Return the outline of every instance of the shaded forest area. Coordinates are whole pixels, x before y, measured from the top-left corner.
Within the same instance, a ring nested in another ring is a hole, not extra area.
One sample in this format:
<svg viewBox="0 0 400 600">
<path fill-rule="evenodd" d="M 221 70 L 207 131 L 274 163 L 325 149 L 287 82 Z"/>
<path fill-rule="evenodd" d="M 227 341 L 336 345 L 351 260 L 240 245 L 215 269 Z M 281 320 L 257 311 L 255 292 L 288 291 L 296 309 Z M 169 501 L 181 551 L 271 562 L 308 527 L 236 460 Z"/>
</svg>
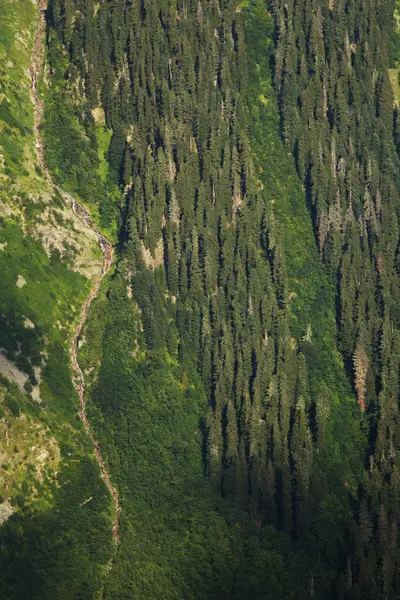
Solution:
<svg viewBox="0 0 400 600">
<path fill-rule="evenodd" d="M 374 598 L 396 598 L 400 594 L 398 536 L 398 371 L 399 367 L 398 260 L 399 163 L 397 118 L 389 76 L 388 32 L 394 31 L 393 2 L 279 2 L 215 0 L 144 0 L 95 4 L 90 0 L 51 0 L 48 12 L 49 67 L 55 82 L 62 82 L 64 109 L 75 115 L 74 126 L 82 126 L 97 153 L 92 113 L 101 106 L 110 135 L 107 185 L 118 185 L 124 197 L 120 233 L 120 256 L 117 272 L 104 298 L 95 305 L 83 359 L 103 361 L 91 388 L 93 418 L 113 476 L 121 492 L 121 548 L 106 587 L 105 598 Z M 66 172 L 79 174 L 79 160 L 64 147 Z M 91 183 L 79 176 L 70 184 L 89 198 Z M 47 152 L 57 157 L 58 141 L 47 135 Z M 98 154 L 87 154 L 97 170 Z M 77 112 L 76 96 L 85 101 Z"/>
</svg>

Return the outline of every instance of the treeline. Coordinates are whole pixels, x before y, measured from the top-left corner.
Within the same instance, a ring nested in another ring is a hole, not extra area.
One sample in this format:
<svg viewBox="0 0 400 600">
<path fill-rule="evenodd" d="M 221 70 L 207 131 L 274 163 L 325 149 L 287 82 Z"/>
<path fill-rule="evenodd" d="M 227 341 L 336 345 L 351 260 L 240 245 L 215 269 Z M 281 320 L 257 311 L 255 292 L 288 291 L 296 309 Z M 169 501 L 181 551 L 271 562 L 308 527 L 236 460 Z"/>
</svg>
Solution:
<svg viewBox="0 0 400 600">
<path fill-rule="evenodd" d="M 399 449 L 398 407 L 399 351 L 399 201 L 398 115 L 388 74 L 389 59 L 393 63 L 396 35 L 389 36 L 394 27 L 394 2 L 377 2 L 359 3 L 333 2 L 273 3 L 272 10 L 275 22 L 274 81 L 278 93 L 283 139 L 295 157 L 299 176 L 303 180 L 314 221 L 320 254 L 337 285 L 339 344 L 349 370 L 352 374 L 359 404 L 369 422 L 370 436 L 365 458 L 367 481 L 361 495 L 355 551 L 349 566 L 353 584 L 357 582 L 363 592 L 377 597 L 380 589 L 390 599 L 399 593 L 398 569 L 399 475 L 396 455 Z"/>
<path fill-rule="evenodd" d="M 383 32 L 391 28 L 393 7 L 385 0 L 376 5 L 292 3 L 266 5 L 260 0 L 245 8 L 230 0 L 166 0 L 93 4 L 91 0 L 53 0 L 49 5 L 50 63 L 61 47 L 69 63 L 64 77 L 75 81 L 90 110 L 101 104 L 112 136 L 108 154 L 111 173 L 126 194 L 120 268 L 140 310 L 142 330 L 140 349 L 178 361 L 183 389 L 192 379 L 209 401 L 204 416 L 204 465 L 207 476 L 228 505 L 247 512 L 260 531 L 269 524 L 292 536 L 293 548 L 305 550 L 307 564 L 295 596 L 354 598 L 395 594 L 397 553 L 391 545 L 379 550 L 384 529 L 397 529 L 396 483 L 397 339 L 396 329 L 398 160 L 393 132 L 393 102 L 387 73 L 388 57 Z M 304 244 L 295 258 L 282 228 L 285 221 L 296 238 L 308 224 L 305 199 L 277 133 L 274 109 L 255 111 L 253 105 L 271 107 L 275 101 L 269 73 L 272 56 L 283 140 L 294 157 L 315 224 L 317 242 L 328 276 Z M 117 435 L 117 422 L 123 421 L 124 396 L 134 403 L 127 367 L 114 398 L 99 392 L 95 398 L 114 431 L 114 468 L 122 473 L 121 457 L 135 441 L 131 426 Z M 340 307 L 337 319 L 340 347 L 365 420 L 360 434 L 355 404 L 336 353 L 334 293 Z M 111 352 L 122 342 L 116 338 L 103 352 Z M 292 207 L 285 205 L 285 189 L 292 195 Z M 357 481 L 367 478 L 365 489 L 357 490 Z M 119 325 L 117 331 L 123 335 L 127 325 Z M 313 312 L 306 303 L 313 296 Z"/>
<path fill-rule="evenodd" d="M 268 484 L 278 466 L 284 471 L 276 518 L 288 532 L 292 530 L 291 468 L 288 438 L 298 435 L 290 421 L 296 412 L 302 432 L 296 444 L 310 446 L 296 468 L 307 473 L 312 463 L 311 434 L 305 413 L 310 407 L 306 363 L 287 327 L 287 291 L 282 242 L 256 178 L 248 137 L 245 98 L 247 71 L 243 25 L 233 3 L 223 6 L 215 3 L 125 5 L 100 8 L 94 18 L 94 10 L 82 3 L 60 2 L 53 5 L 51 16 L 75 66 L 83 70 L 87 97 L 97 106 L 100 91 L 108 126 L 114 131 L 109 150 L 110 163 L 122 183 L 128 187 L 126 215 L 126 246 L 124 257 L 127 272 L 134 273 L 132 283 L 134 296 L 140 306 L 148 349 L 166 346 L 173 355 L 177 351 L 182 367 L 197 368 L 211 402 L 207 418 L 207 470 L 223 494 L 234 497 L 242 508 L 250 501 L 256 514 L 268 514 L 267 520 L 276 521 L 266 507 L 274 504 L 275 485 Z M 67 26 L 73 14 L 78 16 L 72 31 Z M 165 274 L 148 268 L 156 264 L 165 268 Z"/>
</svg>

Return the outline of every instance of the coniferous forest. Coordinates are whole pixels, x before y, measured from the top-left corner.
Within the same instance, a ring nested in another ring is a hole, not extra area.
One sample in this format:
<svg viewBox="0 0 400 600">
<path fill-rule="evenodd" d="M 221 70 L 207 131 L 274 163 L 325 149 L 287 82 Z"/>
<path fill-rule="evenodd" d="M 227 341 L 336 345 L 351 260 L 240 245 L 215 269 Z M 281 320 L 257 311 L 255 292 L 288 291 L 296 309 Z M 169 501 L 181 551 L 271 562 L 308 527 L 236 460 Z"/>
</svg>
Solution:
<svg viewBox="0 0 400 600">
<path fill-rule="evenodd" d="M 400 596 L 400 4 L 391 0 L 54 0 L 39 6 L 27 0 L 0 0 L 0 165 L 0 281 L 0 407 L 0 550 L 0 597 L 5 600 L 397 600 Z M 93 287 L 91 267 L 102 263 L 95 241 L 65 208 L 65 198 L 78 198 L 101 233 L 113 243 L 113 261 L 89 307 L 76 343 L 91 434 L 84 425 L 69 350 L 85 299 Z M 29 84 L 17 91 L 36 49 L 34 30 L 42 8 L 44 16 L 43 67 L 38 86 L 43 163 L 34 156 L 34 119 Z M 118 536 L 112 526 L 113 499 L 96 452 L 96 443 L 119 499 Z M 15 51 L 25 30 L 26 54 Z M 37 466 L 37 447 L 47 469 Z"/>
</svg>

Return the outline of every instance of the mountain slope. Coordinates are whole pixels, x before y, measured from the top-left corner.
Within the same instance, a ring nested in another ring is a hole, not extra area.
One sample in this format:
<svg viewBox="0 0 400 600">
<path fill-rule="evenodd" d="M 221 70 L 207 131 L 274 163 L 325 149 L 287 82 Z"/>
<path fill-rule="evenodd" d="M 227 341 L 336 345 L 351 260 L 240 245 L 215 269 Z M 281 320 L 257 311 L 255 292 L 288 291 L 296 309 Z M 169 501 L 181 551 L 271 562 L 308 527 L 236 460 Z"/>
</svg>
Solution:
<svg viewBox="0 0 400 600">
<path fill-rule="evenodd" d="M 392 92 L 397 43 L 392 4 L 387 0 L 283 3 L 260 0 L 152 0 L 95 3 L 91 0 L 51 0 L 46 11 L 46 64 L 38 92 L 44 103 L 41 129 L 47 166 L 56 183 L 85 202 L 94 219 L 117 242 L 115 272 L 104 278 L 81 328 L 76 329 L 79 312 L 100 268 L 91 233 L 77 221 L 65 225 L 68 209 L 35 164 L 27 77 L 19 103 L 11 99 L 13 68 L 23 77 L 30 51 L 14 53 L 19 39 L 11 22 L 3 26 L 13 59 L 2 74 L 4 131 L 3 199 L 4 231 L 13 228 L 2 249 L 10 274 L 3 302 L 8 376 L 24 370 L 35 384 L 33 368 L 42 365 L 40 385 L 18 392 L 8 383 L 5 415 L 31 436 L 34 421 L 52 425 L 53 436 L 47 443 L 51 508 L 28 524 L 28 501 L 22 501 L 17 483 L 7 497 L 20 507 L 2 528 L 2 548 L 8 562 L 0 587 L 6 598 L 28 597 L 28 584 L 37 597 L 129 599 L 133 598 L 322 599 L 394 598 L 398 596 L 398 330 L 398 117 Z M 65 353 L 75 327 L 78 359 L 86 380 L 80 398 L 120 500 L 119 544 L 111 571 L 105 569 L 111 550 L 111 507 L 82 427 L 76 423 L 77 402 Z M 50 579 L 42 566 L 49 555 L 34 541 L 38 531 L 48 532 L 64 510 L 69 516 L 49 538 L 56 557 Z M 37 18 L 34 6 L 1 0 L 19 30 Z M 31 567 L 27 586 L 16 579 L 26 560 Z M 26 553 L 20 553 L 19 526 L 28 530 Z M 11 472 L 28 471 L 17 450 Z M 44 268 L 27 262 L 34 246 Z M 66 235 L 57 248 L 50 249 L 50 238 Z M 82 557 L 78 577 L 71 582 L 73 569 Z M 22 195 L 31 185 L 41 197 Z M 68 444 L 59 443 L 65 430 L 71 431 Z M 37 483 L 26 484 L 26 498 Z M 35 334 L 25 334 L 33 322 Z"/>
<path fill-rule="evenodd" d="M 336 346 L 335 291 L 319 260 L 305 198 L 279 137 L 276 112 L 262 109 L 276 101 L 269 80 L 269 50 L 264 54 L 263 38 L 271 39 L 272 23 L 261 3 L 239 13 L 233 4 L 177 4 L 176 9 L 153 5 L 92 8 L 79 2 L 53 3 L 49 14 L 54 61 L 61 42 L 72 63 L 68 80 L 81 70 L 89 109 L 98 110 L 99 97 L 112 135 L 108 156 L 121 185 L 126 185 L 125 246 L 121 259 L 119 280 L 111 287 L 109 317 L 105 301 L 97 311 L 87 350 L 82 348 L 93 376 L 92 395 L 99 436 L 109 455 L 110 467 L 124 492 L 125 532 L 122 538 L 121 561 L 134 561 L 131 587 L 123 594 L 117 560 L 109 594 L 159 596 L 157 584 L 149 587 L 147 571 L 164 564 L 156 578 L 165 595 L 168 589 L 171 597 L 194 594 L 192 565 L 177 590 L 167 584 L 183 568 L 178 548 L 184 542 L 185 556 L 190 561 L 195 526 L 189 527 L 186 543 L 171 535 L 178 522 L 165 523 L 164 508 L 149 509 L 158 497 L 165 508 L 177 505 L 179 514 L 187 514 L 188 499 L 179 482 L 201 468 L 201 433 L 194 424 L 202 425 L 206 472 L 226 508 L 238 522 L 251 516 L 256 531 L 270 523 L 309 547 L 297 560 L 310 582 L 318 577 L 329 590 L 345 557 L 344 538 L 351 535 L 352 519 L 349 492 L 356 496 L 358 483 L 363 477 L 363 435 L 359 432 L 360 416 Z M 229 568 L 220 584 L 214 572 L 215 590 L 197 589 L 198 597 L 252 594 L 262 594 L 263 584 L 235 583 Z M 170 420 L 170 406 L 186 407 L 190 414 Z M 189 399 L 174 397 L 163 370 Z M 181 447 L 187 436 L 200 439 L 190 452 Z M 103 350 L 99 353 L 92 349 L 97 335 L 103 335 Z M 308 594 L 300 583 L 285 594 Z M 235 544 L 237 561 L 241 555 L 242 533 Z M 166 476 L 165 493 L 160 486 L 159 467 Z M 154 539 L 146 524 L 159 523 Z M 169 550 L 157 543 L 167 535 Z M 315 563 L 313 546 L 319 547 L 320 559 Z M 206 482 L 208 499 L 215 494 Z M 74 14 L 79 26 L 70 30 Z M 155 363 L 159 378 L 152 383 Z M 195 478 L 187 489 L 198 489 Z M 257 578 L 267 577 L 261 566 Z M 158 547 L 157 560 L 149 559 Z M 247 22 L 248 42 L 242 25 Z M 212 554 L 201 559 L 208 565 Z"/>
<path fill-rule="evenodd" d="M 0 338 L 1 412 L 0 473 L 1 515 L 0 546 L 2 569 L 0 593 L 3 598 L 42 598 L 95 597 L 99 592 L 111 550 L 110 507 L 106 489 L 100 478 L 90 443 L 78 419 L 78 400 L 72 383 L 69 362 L 69 341 L 79 316 L 81 306 L 101 266 L 101 256 L 95 234 L 78 218 L 56 190 L 52 188 L 37 163 L 33 122 L 33 107 L 30 96 L 30 60 L 39 12 L 35 3 L 1 1 L 1 53 L 5 56 L 0 77 L 1 95 L 0 116 L 2 167 L 0 175 L 1 210 L 0 221 L 2 286 L 0 292 Z M 79 505 L 92 495 L 92 505 L 85 509 Z"/>
</svg>

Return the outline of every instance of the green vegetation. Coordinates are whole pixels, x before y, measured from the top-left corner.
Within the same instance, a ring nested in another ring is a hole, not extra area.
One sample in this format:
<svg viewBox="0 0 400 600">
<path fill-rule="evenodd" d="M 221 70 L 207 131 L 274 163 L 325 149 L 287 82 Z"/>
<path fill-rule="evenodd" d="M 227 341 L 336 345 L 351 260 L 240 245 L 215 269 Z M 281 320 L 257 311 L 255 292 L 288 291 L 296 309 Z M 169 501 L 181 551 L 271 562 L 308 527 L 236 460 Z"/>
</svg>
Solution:
<svg viewBox="0 0 400 600">
<path fill-rule="evenodd" d="M 1 0 L 0 7 L 2 18 L 0 45 L 0 138 L 1 156 L 0 163 L 2 174 L 0 186 L 5 175 L 8 178 L 25 177 L 29 170 L 25 149 L 28 144 L 33 145 L 33 108 L 30 103 L 29 94 L 29 81 L 30 47 L 29 40 L 33 34 L 37 21 L 37 12 L 33 3 L 25 3 L 21 0 L 10 2 L 6 0 Z"/>
<path fill-rule="evenodd" d="M 3 378 L 0 426 L 2 437 L 0 452 L 5 462 L 0 467 L 0 492 L 3 499 L 10 500 L 16 512 L 3 527 L 0 534 L 2 573 L 0 584 L 0 595 L 5 598 L 61 598 L 93 598 L 101 586 L 105 565 L 111 553 L 110 516 L 110 500 L 91 453 L 91 445 L 77 416 L 77 398 L 72 383 L 66 345 L 72 332 L 71 326 L 88 291 L 89 282 L 58 257 L 48 257 L 41 244 L 23 233 L 17 224 L 2 221 L 1 242 L 5 245 L 0 253 L 0 267 L 3 282 L 0 293 L 0 337 L 7 359 L 19 369 L 11 372 L 21 387 L 26 373 L 31 385 L 20 389 Z M 95 497 L 90 507 L 80 509 L 79 504 L 91 496 Z M 23 288 L 17 285 L 19 276 L 23 278 Z"/>
<path fill-rule="evenodd" d="M 118 187 L 119 180 L 111 173 L 106 159 L 112 133 L 101 123 L 96 122 L 96 109 L 86 100 L 74 70 L 67 81 L 64 75 L 70 65 L 57 40 L 50 39 L 48 58 L 52 73 L 50 85 L 41 84 L 41 93 L 43 97 L 45 109 L 41 131 L 46 143 L 46 163 L 56 181 L 66 190 L 72 192 L 86 202 L 94 218 L 109 237 L 115 239 L 121 193 Z"/>
<path fill-rule="evenodd" d="M 196 28 L 196 35 L 175 16 L 170 20 L 171 35 L 164 43 L 158 13 L 128 14 L 148 43 L 169 44 L 177 58 L 169 79 L 178 79 L 181 53 L 185 55 L 187 83 L 193 68 L 199 83 L 193 82 L 194 104 L 183 86 L 176 97 L 172 88 L 160 90 L 162 104 L 156 102 L 146 86 L 130 89 L 130 105 L 146 107 L 118 120 L 124 109 L 118 96 L 107 102 L 106 89 L 101 90 L 106 119 L 114 127 L 111 162 L 134 187 L 128 197 L 127 224 L 128 237 L 117 280 L 111 284 L 108 303 L 104 297 L 93 314 L 82 356 L 93 378 L 91 419 L 108 457 L 110 470 L 123 497 L 122 544 L 107 588 L 109 597 L 263 597 L 265 565 L 260 562 L 255 575 L 261 585 L 253 587 L 244 573 L 249 569 L 245 548 L 250 530 L 256 552 L 262 553 L 263 527 L 271 537 L 274 526 L 293 538 L 272 560 L 280 582 L 291 581 L 291 589 L 276 589 L 274 593 L 302 598 L 314 576 L 319 578 L 319 594 L 336 589 L 347 537 L 352 535 L 354 513 L 350 504 L 357 501 L 357 486 L 363 478 L 365 438 L 360 429 L 360 414 L 336 346 L 335 285 L 321 264 L 305 199 L 292 159 L 279 138 L 279 119 L 270 78 L 272 21 L 262 3 L 252 4 L 234 18 L 228 7 L 217 36 L 211 36 L 207 26 Z M 199 531 L 200 513 L 209 515 L 217 545 L 223 549 L 227 523 L 238 523 L 234 544 L 237 566 L 211 574 L 211 588 L 206 576 L 215 561 L 207 527 Z M 89 10 L 85 27 L 105 40 L 110 33 L 100 9 L 95 19 Z M 154 134 L 147 151 L 138 141 L 147 135 L 147 113 L 151 114 Z M 211 52 L 220 75 L 216 86 L 205 70 Z M 232 105 L 230 131 L 223 113 L 212 113 L 212 105 Z M 142 42 L 131 55 L 132 65 L 147 64 Z M 234 90 L 246 91 L 248 116 L 237 100 Z M 216 15 L 202 7 L 201 23 L 212 23 Z M 119 31 L 121 47 L 130 36 L 127 23 Z M 165 122 L 164 104 L 173 106 L 171 125 Z M 210 551 L 195 555 L 192 538 Z M 127 561 L 133 566 L 131 578 L 120 574 Z M 113 57 L 103 79 L 112 78 Z M 228 39 L 234 30 L 237 56 Z M 290 552 L 293 568 L 282 570 Z M 175 45 L 174 28 L 178 30 L 182 45 Z M 250 69 L 240 51 L 245 43 Z M 140 311 L 127 297 L 127 284 Z M 159 73 L 168 53 L 160 53 Z M 193 495 L 201 508 L 192 506 Z M 181 533 L 180 522 L 189 523 Z"/>
<path fill-rule="evenodd" d="M 304 193 L 295 171 L 295 164 L 279 137 L 279 119 L 271 80 L 270 67 L 272 55 L 272 19 L 263 2 L 253 2 L 251 10 L 245 13 L 247 49 L 251 66 L 248 90 L 250 114 L 252 148 L 255 154 L 255 164 L 266 201 L 272 204 L 276 225 L 282 237 L 285 250 L 290 330 L 295 335 L 307 362 L 312 394 L 315 400 L 325 389 L 327 404 L 333 408 L 326 433 L 325 450 L 317 456 L 319 477 L 323 472 L 330 482 L 330 489 L 334 493 L 347 482 L 355 495 L 362 475 L 363 457 L 366 440 L 361 434 L 359 412 L 354 401 L 354 397 L 343 367 L 343 360 L 336 347 L 336 324 L 335 283 L 319 259 L 312 225 L 304 198 Z M 315 483 L 321 489 L 321 480 Z"/>
<path fill-rule="evenodd" d="M 121 527 L 122 543 L 106 586 L 105 598 L 224 598 L 229 588 L 232 598 L 263 597 L 263 589 L 286 598 L 297 598 L 296 583 L 300 586 L 301 570 L 308 561 L 302 553 L 294 555 L 288 536 L 265 525 L 261 531 L 246 515 L 238 513 L 232 505 L 222 500 L 204 476 L 201 451 L 202 437 L 199 427 L 206 409 L 207 400 L 197 375 L 183 373 L 176 359 L 163 351 L 144 352 L 145 341 L 140 329 L 140 315 L 126 294 L 126 285 L 120 275 L 110 285 L 110 302 L 103 295 L 95 302 L 86 332 L 80 359 L 86 369 L 92 369 L 103 356 L 99 374 L 91 390 L 90 420 L 94 425 L 119 490 L 122 507 Z"/>
<path fill-rule="evenodd" d="M 5 322 L 10 311 L 14 322 L 18 325 L 18 337 L 24 351 L 25 336 L 29 345 L 29 339 L 36 336 L 36 330 L 23 325 L 24 318 L 28 318 L 34 323 L 41 336 L 47 336 L 50 342 L 59 338 L 61 334 L 52 325 L 61 319 L 67 322 L 72 320 L 77 312 L 79 305 L 87 294 L 90 284 L 83 276 L 70 269 L 67 261 L 62 260 L 56 252 L 49 258 L 42 245 L 29 236 L 23 234 L 20 226 L 3 220 L 1 231 L 1 243 L 5 244 L 0 254 L 0 264 L 3 284 L 0 297 L 0 310 Z M 25 283 L 20 288 L 18 284 L 18 276 L 22 277 Z M 31 334 L 34 330 L 35 335 Z"/>
<path fill-rule="evenodd" d="M 110 523 L 106 521 L 103 515 L 109 509 L 109 499 L 107 491 L 99 478 L 95 461 L 87 456 L 81 456 L 79 460 L 75 459 L 68 462 L 57 476 L 57 485 L 52 486 L 53 492 L 51 502 L 52 506 L 42 511 L 34 511 L 22 508 L 4 524 L 1 530 L 1 550 L 2 572 L 0 580 L 0 592 L 3 598 L 25 600 L 50 598 L 60 600 L 79 598 L 90 600 L 99 597 L 106 564 L 111 552 L 111 544 L 109 532 Z M 81 508 L 80 503 L 94 494 L 96 499 Z M 44 487 L 39 487 L 38 494 L 44 496 Z"/>
<path fill-rule="evenodd" d="M 398 63 L 396 46 L 387 42 L 396 38 L 392 3 L 372 3 L 362 7 L 350 4 L 344 19 L 344 4 L 340 2 L 313 9 L 306 1 L 305 7 L 277 4 L 273 9 L 276 46 L 274 50 L 274 80 L 279 102 L 281 132 L 287 148 L 293 153 L 299 177 L 303 183 L 320 253 L 336 291 L 338 339 L 345 365 L 357 393 L 357 401 L 365 415 L 363 426 L 369 438 L 365 446 L 365 478 L 358 492 L 359 506 L 356 516 L 357 528 L 349 548 L 350 569 L 354 577 L 350 597 L 396 597 L 400 591 L 396 574 L 400 558 L 396 540 L 391 551 L 381 543 L 389 520 L 394 530 L 398 527 L 397 484 L 397 398 L 399 322 L 396 301 L 399 289 L 398 252 L 398 227 L 400 191 L 398 145 L 398 117 L 387 68 Z"/>
<path fill-rule="evenodd" d="M 0 559 L 1 565 L 0 596 L 6 600 L 86 598 L 91 600 L 100 596 L 107 563 L 112 551 L 110 499 L 93 456 L 91 441 L 87 437 L 78 416 L 78 399 L 72 384 L 68 346 L 73 327 L 91 284 L 82 273 L 91 274 L 91 269 L 98 269 L 98 251 L 85 231 L 76 229 L 76 220 L 57 193 L 52 191 L 36 163 L 33 130 L 33 109 L 29 94 L 30 84 L 29 69 L 34 33 L 38 18 L 37 6 L 32 2 L 2 0 L 0 4 L 0 156 L 0 449 Z M 81 507 L 81 503 L 92 496 L 91 502 Z"/>
<path fill-rule="evenodd" d="M 4 174 L 0 200 L 11 211 L 1 228 L 0 265 L 6 286 L 0 293 L 0 330 L 3 359 L 16 384 L 1 379 L 0 428 L 12 422 L 9 438 L 16 449 L 3 466 L 3 489 L 15 512 L 0 530 L 0 547 L 5 560 L 0 589 L 5 598 L 98 598 L 102 592 L 107 600 L 150 599 L 255 599 L 380 600 L 399 597 L 399 437 L 398 410 L 400 351 L 399 273 L 400 149 L 397 72 L 400 58 L 396 5 L 385 0 L 288 3 L 284 0 L 154 0 L 96 3 L 92 0 L 50 0 L 47 12 L 47 75 L 41 83 L 47 164 L 58 183 L 84 200 L 101 226 L 118 242 L 115 270 L 103 283 L 81 338 L 79 359 L 87 380 L 88 415 L 121 501 L 120 542 L 111 573 L 104 577 L 111 546 L 109 500 L 77 415 L 77 403 L 68 363 L 67 342 L 89 285 L 86 278 L 93 255 L 56 196 L 46 186 L 29 156 L 31 109 L 23 116 L 13 101 L 0 100 L 0 136 L 4 134 Z M 52 247 L 45 243 L 47 222 L 64 236 Z M 14 64 L 5 67 L 1 82 L 10 97 Z M 35 436 L 51 458 L 41 466 L 31 436 Z M 6 2 L 6 17 L 18 17 L 19 3 Z M 13 45 L 9 24 L 3 45 Z M 27 179 L 36 186 L 33 198 L 26 189 Z M 17 577 L 28 564 L 26 579 Z"/>
</svg>

